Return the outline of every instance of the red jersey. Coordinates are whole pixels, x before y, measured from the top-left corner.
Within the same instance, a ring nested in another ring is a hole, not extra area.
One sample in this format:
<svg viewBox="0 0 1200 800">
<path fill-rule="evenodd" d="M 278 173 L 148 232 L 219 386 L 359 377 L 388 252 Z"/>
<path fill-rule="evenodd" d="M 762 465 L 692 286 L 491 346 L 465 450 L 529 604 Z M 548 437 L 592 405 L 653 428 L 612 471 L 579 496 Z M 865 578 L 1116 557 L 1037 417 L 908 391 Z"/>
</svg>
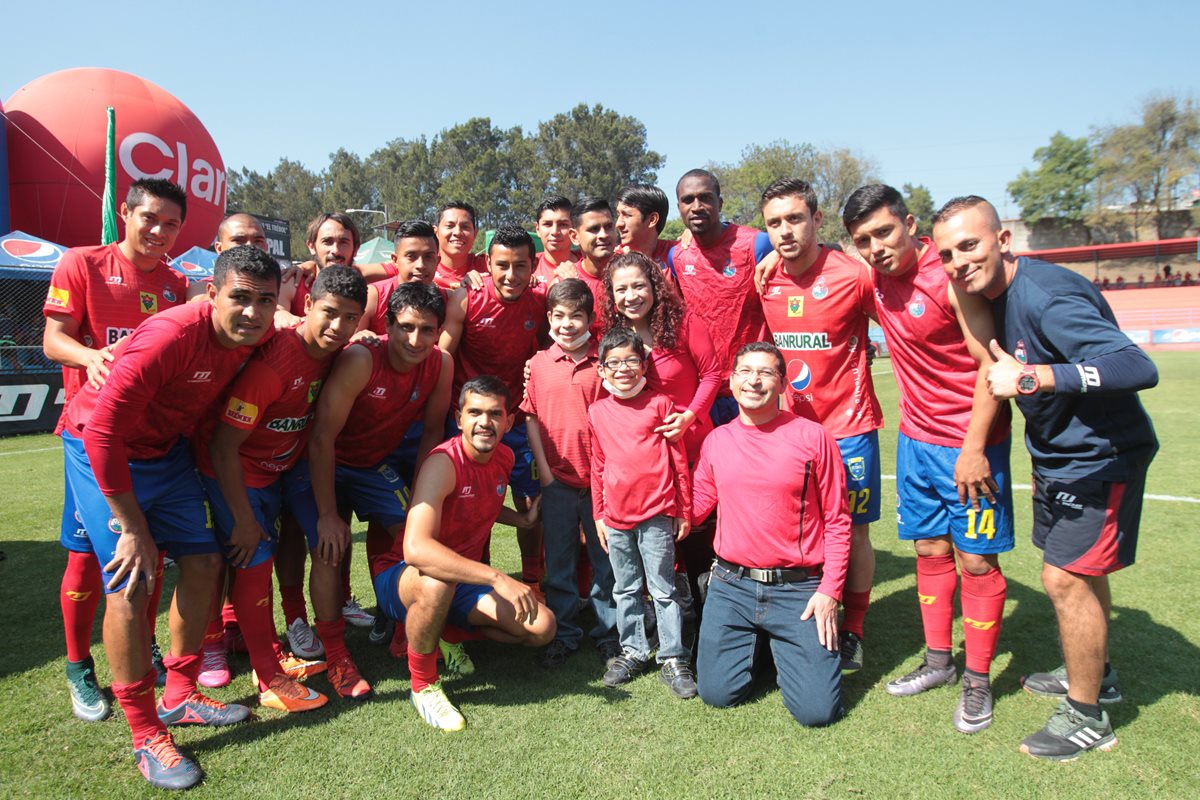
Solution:
<svg viewBox="0 0 1200 800">
<path fill-rule="evenodd" d="M 872 270 L 878 319 L 884 331 L 900 396 L 900 432 L 916 440 L 946 447 L 961 448 L 971 414 L 978 365 L 967 349 L 956 315 L 948 300 L 948 278 L 932 240 L 922 238 L 925 249 L 914 268 L 896 278 Z M 1006 402 L 988 438 L 988 445 L 1001 441 L 1009 435 L 1011 410 Z"/>
<path fill-rule="evenodd" d="M 755 264 L 771 249 L 766 234 L 754 229 L 734 224 L 728 224 L 720 240 L 710 247 L 701 248 L 695 240 L 686 248 L 675 247 L 669 259 L 683 297 L 689 308 L 703 321 L 709 332 L 724 377 L 728 376 L 735 353 L 744 344 L 767 339 L 767 330 L 754 282 Z"/>
<path fill-rule="evenodd" d="M 689 463 L 696 463 L 703 440 L 714 427 L 709 412 L 723 382 L 723 372 L 706 329 L 701 321 L 690 311 L 685 311 L 675 347 L 669 350 L 657 347 L 651 349 L 645 374 L 649 388 L 669 397 L 676 411 L 690 410 L 697 416 L 686 432 L 683 440 Z"/>
<path fill-rule="evenodd" d="M 44 316 L 64 314 L 78 322 L 78 340 L 87 347 L 97 349 L 111 345 L 131 333 L 143 320 L 160 311 L 186 302 L 187 281 L 162 261 L 149 271 L 142 271 L 125 257 L 116 243 L 105 246 L 81 247 L 67 250 L 52 274 L 43 309 Z M 66 407 L 87 379 L 86 368 L 63 366 L 64 412 L 55 430 L 56 434 L 62 431 Z"/>
<path fill-rule="evenodd" d="M 589 486 L 589 439 L 587 427 L 587 408 L 605 394 L 598 370 L 598 343 L 593 339 L 588 342 L 586 356 L 578 362 L 556 343 L 536 354 L 530 362 L 530 375 L 521 409 L 538 417 L 544 451 L 554 478 L 565 485 L 581 489 Z"/>
<path fill-rule="evenodd" d="M 239 453 L 245 484 L 253 489 L 269 486 L 296 463 L 305 447 L 317 397 L 333 363 L 333 357 L 317 359 L 310 354 L 298 329 L 282 330 L 257 351 L 234 381 L 222 402 L 213 407 L 201 428 L 193 448 L 197 468 L 206 476 L 216 477 L 207 443 L 217 425 L 222 423 L 253 432 L 240 446 Z"/>
<path fill-rule="evenodd" d="M 510 412 L 516 410 L 524 393 L 524 365 L 539 349 L 541 335 L 548 329 L 545 290 L 542 286 L 526 289 L 517 300 L 509 302 L 501 299 L 493 282 L 489 278 L 481 291 L 467 292 L 467 306 L 462 333 L 455 356 L 455 372 L 452 397 L 458 398 L 462 385 L 478 375 L 495 375 L 503 381 L 511 394 Z"/>
<path fill-rule="evenodd" d="M 774 341 L 787 363 L 787 400 L 793 413 L 820 422 L 837 439 L 860 435 L 882 427 L 884 417 L 875 394 L 866 356 L 869 317 L 874 311 L 874 294 L 868 268 L 845 254 L 822 246 L 818 258 L 802 275 L 794 278 L 780 267 L 765 286 L 760 300 Z"/>
<path fill-rule="evenodd" d="M 228 349 L 218 341 L 212 319 L 212 303 L 198 302 L 172 308 L 151 317 L 117 348 L 117 356 L 106 384 L 98 391 L 85 383 L 67 409 L 65 429 L 82 439 L 101 490 L 106 495 L 115 495 L 132 490 L 128 461 L 159 458 L 167 454 L 181 436 L 187 436 L 256 349 L 246 346 Z"/>
<path fill-rule="evenodd" d="M 657 515 L 686 518 L 691 506 L 691 482 L 685 454 L 680 442 L 669 442 L 655 430 L 675 407 L 664 395 L 645 389 L 633 398 L 621 399 L 610 395 L 597 400 L 588 410 L 589 432 L 591 444 L 591 480 L 594 517 L 619 530 L 629 530 Z"/>
<path fill-rule="evenodd" d="M 384 336 L 377 345 L 356 344 L 350 347 L 363 347 L 372 355 L 372 371 L 367 383 L 358 395 L 335 442 L 336 464 L 357 468 L 373 468 L 399 446 L 410 425 L 421 417 L 441 375 L 443 351 L 435 346 L 429 355 L 412 370 L 402 373 L 392 367 L 388 358 L 388 339 Z"/>
<path fill-rule="evenodd" d="M 296 291 L 293 296 L 289 309 L 290 313 L 297 317 L 304 317 L 306 314 L 305 306 L 306 300 L 311 292 L 312 285 L 315 281 L 315 275 L 311 282 L 303 273 L 298 276 Z"/>
<path fill-rule="evenodd" d="M 837 445 L 823 427 L 784 411 L 764 426 L 748 425 L 738 419 L 717 429 L 706 439 L 694 476 L 694 499 L 692 519 L 698 523 L 718 508 L 714 547 L 716 555 L 737 565 L 760 569 L 824 567 L 818 591 L 840 601 L 848 565 L 850 542 L 850 519 L 847 505 L 844 469 Z"/>
<path fill-rule="evenodd" d="M 491 536 L 492 529 L 504 501 L 508 479 L 514 463 L 513 451 L 502 444 L 495 449 L 489 461 L 484 464 L 474 461 L 464 450 L 461 436 L 456 436 L 431 450 L 430 459 L 440 453 L 449 458 L 455 471 L 455 489 L 443 499 L 437 540 L 458 554 L 473 561 L 480 561 Z M 390 552 L 380 557 L 374 567 L 374 575 L 403 560 L 403 536 L 398 536 Z"/>
<path fill-rule="evenodd" d="M 445 290 L 452 290 L 462 285 L 466 272 L 472 271 L 484 273 L 484 283 L 488 282 L 488 273 L 487 256 L 482 253 L 471 255 L 466 271 L 459 272 L 449 265 L 439 261 L 433 280 L 436 285 Z"/>
<path fill-rule="evenodd" d="M 606 290 L 603 278 L 603 270 L 599 276 L 593 276 L 586 272 L 579 261 L 576 265 L 577 277 L 586 284 L 593 297 L 593 322 L 589 329 L 593 338 L 598 340 L 602 337 L 605 330 L 605 322 L 603 311 L 606 294 Z"/>
<path fill-rule="evenodd" d="M 391 295 L 399 284 L 396 277 L 391 277 L 372 284 L 378 291 L 378 301 L 374 316 L 368 322 L 367 329 L 380 336 L 386 335 L 387 329 L 387 321 L 388 303 Z M 448 302 L 448 291 L 439 285 L 438 289 L 442 296 L 444 304 Z"/>
<path fill-rule="evenodd" d="M 537 254 L 537 258 L 533 272 L 533 281 L 536 283 L 553 284 L 557 280 L 556 269 L 563 264 L 560 262 L 553 264 L 547 259 L 547 253 L 544 251 Z M 577 257 L 575 253 L 571 252 L 569 256 L 570 263 L 577 264 Z"/>
</svg>

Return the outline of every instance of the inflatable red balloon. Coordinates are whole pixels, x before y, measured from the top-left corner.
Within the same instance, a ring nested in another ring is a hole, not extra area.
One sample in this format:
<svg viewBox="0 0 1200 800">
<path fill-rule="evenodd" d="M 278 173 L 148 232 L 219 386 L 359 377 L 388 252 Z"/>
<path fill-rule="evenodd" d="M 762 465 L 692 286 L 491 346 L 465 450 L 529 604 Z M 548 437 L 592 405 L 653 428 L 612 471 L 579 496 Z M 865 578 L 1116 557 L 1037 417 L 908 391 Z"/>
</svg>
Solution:
<svg viewBox="0 0 1200 800">
<path fill-rule="evenodd" d="M 215 143 L 197 117 L 175 97 L 153 83 L 133 75 L 109 69 L 89 68 L 65 70 L 38 78 L 19 89 L 3 104 L 9 120 L 7 128 L 11 227 L 68 246 L 99 244 L 101 232 L 101 196 L 103 188 L 108 105 L 116 109 L 117 207 L 134 179 L 146 177 L 168 179 L 183 186 L 188 196 L 188 216 L 171 254 L 176 256 L 193 246 L 209 247 L 223 217 L 226 194 L 225 166 Z"/>
</svg>

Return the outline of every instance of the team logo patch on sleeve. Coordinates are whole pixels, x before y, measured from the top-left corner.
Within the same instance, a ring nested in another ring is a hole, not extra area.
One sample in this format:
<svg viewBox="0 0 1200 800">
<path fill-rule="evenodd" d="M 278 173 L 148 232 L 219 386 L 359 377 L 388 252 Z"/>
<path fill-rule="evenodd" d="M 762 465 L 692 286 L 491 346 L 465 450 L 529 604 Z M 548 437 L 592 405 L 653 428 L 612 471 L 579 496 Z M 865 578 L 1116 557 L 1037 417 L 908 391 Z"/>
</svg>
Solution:
<svg viewBox="0 0 1200 800">
<path fill-rule="evenodd" d="M 253 425 L 257 419 L 259 414 L 259 410 L 257 406 L 253 404 L 231 396 L 228 402 L 225 413 L 226 418 L 243 425 Z"/>
<path fill-rule="evenodd" d="M 50 286 L 46 301 L 47 305 L 64 308 L 68 307 L 70 300 L 70 293 L 68 289 L 58 287 L 54 286 Z"/>
<path fill-rule="evenodd" d="M 804 295 L 799 296 L 789 296 L 787 299 L 787 317 L 803 317 Z"/>
<path fill-rule="evenodd" d="M 150 292 L 140 292 L 140 306 L 143 313 L 148 314 L 153 314 L 158 312 L 158 296 Z"/>
</svg>

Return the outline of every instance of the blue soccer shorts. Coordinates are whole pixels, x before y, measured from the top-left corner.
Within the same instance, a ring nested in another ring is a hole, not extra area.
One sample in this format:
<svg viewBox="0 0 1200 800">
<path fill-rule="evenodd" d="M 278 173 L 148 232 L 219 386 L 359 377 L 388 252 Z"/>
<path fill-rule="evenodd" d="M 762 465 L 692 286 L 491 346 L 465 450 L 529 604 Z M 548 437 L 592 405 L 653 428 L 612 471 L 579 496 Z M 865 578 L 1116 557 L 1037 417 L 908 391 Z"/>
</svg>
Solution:
<svg viewBox="0 0 1200 800">
<path fill-rule="evenodd" d="M 349 508 L 361 521 L 374 521 L 388 528 L 405 523 L 411 497 L 409 488 L 400 476 L 397 463 L 400 451 L 396 450 L 381 463 L 371 468 L 355 468 L 338 465 L 335 469 L 335 483 L 339 508 Z M 317 526 L 318 514 L 312 490 L 309 462 L 302 458 L 284 478 L 284 504 L 305 534 L 310 551 L 318 545 Z"/>
<path fill-rule="evenodd" d="M 378 607 L 387 617 L 401 624 L 406 621 L 406 609 L 400 599 L 398 587 L 401 575 L 408 566 L 406 562 L 401 561 L 376 575 L 373 581 Z M 469 621 L 469 615 L 477 606 L 480 598 L 490 593 L 494 590 L 489 586 L 460 583 L 455 586 L 454 596 L 446 620 L 450 624 L 468 631 L 474 630 Z"/>
<path fill-rule="evenodd" d="M 260 540 L 247 568 L 256 566 L 272 558 L 277 550 L 283 499 L 282 478 L 264 488 L 244 487 L 257 523 L 270 538 L 266 540 Z M 224 498 L 217 480 L 201 474 L 200 478 L 209 502 L 216 531 L 227 561 L 229 541 L 234 527 L 233 514 Z"/>
<path fill-rule="evenodd" d="M 880 452 L 877 430 L 869 433 L 837 440 L 846 474 L 848 504 L 852 525 L 868 524 L 879 520 L 881 515 L 880 494 L 881 483 Z"/>
</svg>

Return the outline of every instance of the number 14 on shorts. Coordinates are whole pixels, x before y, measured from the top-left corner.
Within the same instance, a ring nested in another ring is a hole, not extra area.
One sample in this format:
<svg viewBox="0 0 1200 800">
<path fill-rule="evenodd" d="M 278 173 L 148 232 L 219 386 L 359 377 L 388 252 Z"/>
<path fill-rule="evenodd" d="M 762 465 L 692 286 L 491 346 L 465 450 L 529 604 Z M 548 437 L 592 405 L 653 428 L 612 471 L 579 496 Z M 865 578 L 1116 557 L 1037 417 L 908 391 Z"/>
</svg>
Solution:
<svg viewBox="0 0 1200 800">
<path fill-rule="evenodd" d="M 978 512 L 969 506 L 966 510 L 967 518 L 967 529 L 964 536 L 969 539 L 976 539 L 982 536 L 990 540 L 995 536 L 996 530 L 994 509 L 986 508 Z"/>
</svg>

